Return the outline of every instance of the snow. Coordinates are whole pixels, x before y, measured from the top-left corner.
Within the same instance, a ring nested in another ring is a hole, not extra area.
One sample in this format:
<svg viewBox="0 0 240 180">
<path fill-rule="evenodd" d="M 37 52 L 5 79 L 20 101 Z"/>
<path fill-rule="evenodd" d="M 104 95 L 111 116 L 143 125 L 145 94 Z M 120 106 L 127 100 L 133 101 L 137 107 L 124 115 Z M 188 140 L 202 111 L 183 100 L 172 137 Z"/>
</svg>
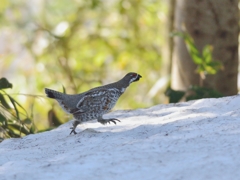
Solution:
<svg viewBox="0 0 240 180">
<path fill-rule="evenodd" d="M 21 180 L 56 179 L 60 180 L 85 179 L 110 179 L 123 180 L 136 179 L 153 180 L 157 179 L 170 180 L 182 180 L 203 179 L 220 180 L 239 179 L 240 175 L 240 142 L 239 138 L 240 132 L 240 95 L 216 99 L 205 99 L 183 103 L 163 105 L 159 105 L 146 109 L 142 109 L 122 111 L 116 111 L 108 114 L 104 117 L 112 117 L 120 119 L 121 123 L 103 126 L 95 121 L 79 125 L 77 129 L 78 134 L 74 135 L 69 135 L 70 131 L 71 121 L 51 131 L 32 135 L 17 139 L 9 139 L 0 143 L 0 180 Z"/>
</svg>

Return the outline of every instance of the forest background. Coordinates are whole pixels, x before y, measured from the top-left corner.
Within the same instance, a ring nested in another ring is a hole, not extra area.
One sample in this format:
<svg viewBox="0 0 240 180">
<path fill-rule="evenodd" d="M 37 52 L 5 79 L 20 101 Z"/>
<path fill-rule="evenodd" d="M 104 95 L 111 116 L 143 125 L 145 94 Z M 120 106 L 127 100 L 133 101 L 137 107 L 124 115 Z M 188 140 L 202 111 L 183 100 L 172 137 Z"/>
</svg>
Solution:
<svg viewBox="0 0 240 180">
<path fill-rule="evenodd" d="M 91 0 L 87 1 L 79 0 L 54 0 L 50 1 L 44 0 L 2 0 L 0 7 L 0 77 L 4 77 L 11 83 L 8 88 L 1 89 L 1 114 L 0 118 L 2 137 L 17 136 L 20 129 L 20 135 L 39 132 L 50 129 L 67 121 L 71 118 L 62 111 L 55 101 L 47 99 L 44 94 L 45 87 L 72 94 L 82 92 L 94 87 L 116 81 L 123 77 L 127 72 L 136 72 L 144 76 L 141 80 L 130 87 L 120 99 L 114 109 L 123 109 L 146 108 L 157 104 L 169 102 L 168 95 L 174 92 L 182 97 L 184 88 L 172 90 L 171 85 L 173 81 L 172 70 L 178 64 L 173 59 L 178 54 L 174 50 L 174 44 L 173 37 L 180 39 L 184 44 L 180 45 L 196 51 L 187 51 L 193 65 L 190 76 L 200 78 L 209 73 L 213 75 L 219 71 L 223 71 L 225 65 L 223 61 L 215 67 L 211 60 L 214 55 L 214 46 L 206 44 L 199 48 L 191 38 L 192 34 L 174 34 L 179 31 L 174 28 L 174 15 L 180 12 L 175 10 L 180 1 L 170 0 L 163 0 L 159 1 L 153 0 Z M 194 61 L 194 55 L 201 56 L 201 51 L 206 46 L 206 56 L 210 61 L 210 66 L 201 66 Z M 232 95 L 238 92 L 225 93 L 220 89 L 220 95 Z M 184 33 L 188 26 L 182 23 Z M 196 71 L 198 67 L 203 67 L 202 71 Z M 236 76 L 233 83 L 237 86 Z M 238 63 L 232 65 L 238 68 Z M 238 28 L 238 20 L 235 24 Z M 181 81 L 175 78 L 175 82 Z M 210 67 L 210 71 L 205 70 Z M 201 87 L 205 84 L 201 82 Z"/>
</svg>

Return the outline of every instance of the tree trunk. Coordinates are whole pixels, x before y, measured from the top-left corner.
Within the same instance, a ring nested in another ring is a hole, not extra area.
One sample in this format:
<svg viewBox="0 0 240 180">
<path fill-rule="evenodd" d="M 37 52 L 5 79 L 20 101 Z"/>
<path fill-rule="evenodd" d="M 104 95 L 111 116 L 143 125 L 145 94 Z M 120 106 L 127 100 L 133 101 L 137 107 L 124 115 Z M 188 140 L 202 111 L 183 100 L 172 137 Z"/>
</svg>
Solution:
<svg viewBox="0 0 240 180">
<path fill-rule="evenodd" d="M 186 31 L 193 38 L 198 49 L 201 53 L 204 46 L 208 44 L 213 45 L 213 59 L 220 61 L 224 65 L 224 70 L 220 70 L 216 75 L 208 75 L 204 81 L 202 86 L 212 88 L 220 92 L 225 95 L 232 95 L 237 94 L 238 56 L 238 36 L 239 30 L 238 23 L 239 19 L 238 0 L 176 0 L 175 17 L 175 29 L 179 32 Z M 196 66 L 190 57 L 183 39 L 179 37 L 174 37 L 174 45 L 172 71 L 172 89 L 177 90 L 186 90 L 191 85 L 199 85 L 199 75 L 195 73 Z"/>
</svg>

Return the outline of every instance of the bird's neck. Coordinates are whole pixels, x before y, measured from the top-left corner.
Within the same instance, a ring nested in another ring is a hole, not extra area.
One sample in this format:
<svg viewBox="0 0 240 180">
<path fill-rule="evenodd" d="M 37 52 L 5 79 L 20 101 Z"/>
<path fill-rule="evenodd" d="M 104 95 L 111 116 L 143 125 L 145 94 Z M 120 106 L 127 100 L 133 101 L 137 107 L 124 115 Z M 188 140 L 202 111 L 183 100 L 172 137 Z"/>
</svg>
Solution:
<svg viewBox="0 0 240 180">
<path fill-rule="evenodd" d="M 128 81 L 127 83 L 124 79 L 119 80 L 118 82 L 116 82 L 119 86 L 119 88 L 124 88 L 125 89 L 130 85 Z"/>
</svg>

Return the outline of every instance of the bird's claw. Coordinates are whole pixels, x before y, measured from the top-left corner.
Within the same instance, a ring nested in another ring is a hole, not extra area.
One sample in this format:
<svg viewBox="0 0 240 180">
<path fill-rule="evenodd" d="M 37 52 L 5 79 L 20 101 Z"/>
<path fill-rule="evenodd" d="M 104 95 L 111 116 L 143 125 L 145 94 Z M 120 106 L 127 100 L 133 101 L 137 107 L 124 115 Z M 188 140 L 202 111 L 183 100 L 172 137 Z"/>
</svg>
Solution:
<svg viewBox="0 0 240 180">
<path fill-rule="evenodd" d="M 116 124 L 116 121 L 121 122 L 120 120 L 116 119 L 106 119 L 99 121 L 99 122 L 104 125 L 108 123 L 110 124 L 111 122 L 115 124 Z"/>
<path fill-rule="evenodd" d="M 116 119 L 111 119 L 108 121 L 110 125 L 110 122 L 114 122 L 112 123 L 116 124 L 116 121 L 121 122 L 120 120 Z"/>
<path fill-rule="evenodd" d="M 70 136 L 72 133 L 77 134 L 74 127 L 69 128 L 73 130 L 70 132 Z"/>
</svg>

